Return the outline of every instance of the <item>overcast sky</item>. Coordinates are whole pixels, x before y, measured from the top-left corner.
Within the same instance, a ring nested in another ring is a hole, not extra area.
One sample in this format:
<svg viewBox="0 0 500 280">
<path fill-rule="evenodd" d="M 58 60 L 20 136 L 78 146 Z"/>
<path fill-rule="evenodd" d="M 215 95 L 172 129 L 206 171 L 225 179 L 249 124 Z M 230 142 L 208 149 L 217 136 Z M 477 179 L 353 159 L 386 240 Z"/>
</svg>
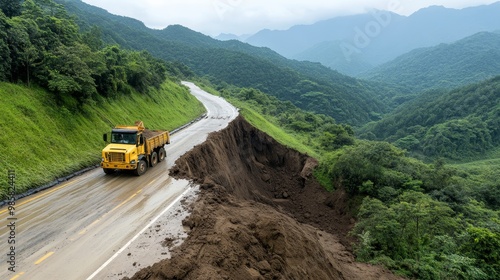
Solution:
<svg viewBox="0 0 500 280">
<path fill-rule="evenodd" d="M 310 24 L 321 20 L 343 15 L 347 15 L 365 12 L 371 9 L 389 10 L 404 15 L 409 15 L 419 9 L 433 5 L 439 5 L 451 8 L 461 8 L 497 2 L 498 0 L 489 1 L 485 0 L 349 0 L 234 0 L 100 0 L 82 0 L 83 2 L 106 9 L 113 14 L 131 17 L 143 22 L 150 28 L 161 29 L 173 24 L 179 24 L 208 35 L 215 36 L 221 33 L 230 33 L 239 35 L 255 33 L 262 29 L 285 29 L 298 24 Z"/>
</svg>

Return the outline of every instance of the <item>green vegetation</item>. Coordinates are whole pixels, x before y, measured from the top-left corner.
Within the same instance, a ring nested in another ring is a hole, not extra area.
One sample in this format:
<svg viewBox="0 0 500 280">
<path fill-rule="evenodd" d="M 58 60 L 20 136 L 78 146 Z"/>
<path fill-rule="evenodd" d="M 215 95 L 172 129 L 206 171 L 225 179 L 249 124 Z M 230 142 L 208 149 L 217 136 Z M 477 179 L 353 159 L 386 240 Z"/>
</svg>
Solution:
<svg viewBox="0 0 500 280">
<path fill-rule="evenodd" d="M 498 47 L 500 44 L 500 33 L 481 32 L 450 44 L 443 44 L 433 47 L 414 50 L 374 69 L 363 75 L 361 77 L 373 80 L 396 84 L 404 87 L 410 91 L 416 93 L 435 88 L 442 88 L 449 89 L 477 82 L 494 77 L 500 74 L 500 51 Z"/>
<path fill-rule="evenodd" d="M 318 157 L 317 152 L 310 147 L 303 144 L 303 142 L 297 139 L 297 135 L 294 135 L 290 132 L 288 133 L 281 128 L 275 125 L 263 116 L 252 109 L 248 104 L 240 103 L 240 112 L 245 118 L 249 122 L 259 129 L 278 141 L 282 144 L 286 146 L 290 147 L 296 150 L 314 157 Z M 233 102 L 236 106 L 239 102 Z"/>
<path fill-rule="evenodd" d="M 49 90 L 60 105 L 64 105 L 73 109 L 80 109 L 85 104 L 93 100 L 98 100 L 99 96 L 111 97 L 121 93 L 128 93 L 135 91 L 146 93 L 151 89 L 159 89 L 166 77 L 167 66 L 160 60 L 154 58 L 147 52 L 136 52 L 124 50 L 117 46 L 107 46 L 103 48 L 100 31 L 94 28 L 83 34 L 79 33 L 79 27 L 62 6 L 52 1 L 36 0 L 27 0 L 18 5 L 3 4 L 2 11 L 7 11 L 12 17 L 8 17 L 0 11 L 0 29 L 3 34 L 0 38 L 0 55 L 3 59 L 0 65 L 0 81 L 8 81 L 14 83 L 35 84 Z M 18 3 L 22 1 L 12 1 Z"/>
<path fill-rule="evenodd" d="M 111 99 L 100 98 L 97 102 L 84 105 L 82 112 L 75 112 L 64 106 L 57 105 L 50 93 L 42 89 L 29 88 L 7 83 L 0 83 L 0 98 L 2 102 L 2 113 L 0 117 L 0 125 L 3 129 L 0 135 L 0 152 L 3 156 L 0 160 L 0 174 L 7 174 L 7 169 L 16 170 L 16 190 L 21 193 L 32 187 L 36 187 L 83 168 L 98 164 L 101 157 L 100 151 L 104 146 L 101 134 L 109 132 L 114 125 L 120 124 L 129 125 L 141 119 L 148 128 L 171 130 L 199 116 L 204 110 L 200 103 L 185 88 L 172 81 L 167 81 L 157 90 L 152 90 L 146 96 L 136 92 Z M 5 199 L 6 189 L 2 188 L 0 197 Z"/>
<path fill-rule="evenodd" d="M 216 87 L 219 95 L 227 99 L 240 109 L 243 115 L 249 122 L 270 135 L 281 143 L 300 151 L 315 157 L 320 157 L 321 153 L 325 151 L 330 151 L 346 145 L 352 145 L 354 142 L 354 131 L 350 126 L 342 124 L 337 124 L 333 118 L 325 115 L 316 114 L 302 110 L 294 105 L 289 101 L 281 101 L 275 97 L 266 94 L 256 89 L 250 88 L 241 88 L 225 84 Z M 214 87 L 209 81 L 203 80 L 201 83 L 207 88 Z"/>
<path fill-rule="evenodd" d="M 500 145 L 500 84 L 500 76 L 477 84 L 470 85 L 447 92 L 443 91 L 433 91 L 425 93 L 415 100 L 401 107 L 378 122 L 370 123 L 360 130 L 360 134 L 363 138 L 389 141 L 417 156 L 424 156 L 428 158 L 442 157 L 455 160 L 465 161 L 485 156 Z"/>
</svg>

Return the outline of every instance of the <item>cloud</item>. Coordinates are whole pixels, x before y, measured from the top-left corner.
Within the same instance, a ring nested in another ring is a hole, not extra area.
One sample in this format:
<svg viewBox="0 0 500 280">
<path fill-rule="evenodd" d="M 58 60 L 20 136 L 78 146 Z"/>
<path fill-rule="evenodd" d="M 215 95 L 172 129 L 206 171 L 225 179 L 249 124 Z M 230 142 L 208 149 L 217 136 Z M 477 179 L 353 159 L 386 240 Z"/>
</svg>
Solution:
<svg viewBox="0 0 500 280">
<path fill-rule="evenodd" d="M 145 23 L 149 28 L 161 29 L 173 24 L 180 24 L 197 31 L 210 35 L 216 35 L 220 33 L 232 33 L 237 34 L 254 33 L 264 28 L 273 29 L 286 29 L 297 24 L 309 24 L 336 16 L 353 14 L 365 12 L 369 9 L 391 10 L 404 15 L 408 15 L 421 8 L 433 5 L 442 5 L 446 7 L 457 8 L 487 4 L 495 2 L 486 0 L 479 1 L 475 0 L 421 0 L 417 1 L 411 0 L 354 0 L 349 1 L 332 0 L 328 1 L 320 0 L 195 0 L 83 0 L 86 3 L 103 8 L 114 14 L 126 16 L 137 19 Z"/>
</svg>

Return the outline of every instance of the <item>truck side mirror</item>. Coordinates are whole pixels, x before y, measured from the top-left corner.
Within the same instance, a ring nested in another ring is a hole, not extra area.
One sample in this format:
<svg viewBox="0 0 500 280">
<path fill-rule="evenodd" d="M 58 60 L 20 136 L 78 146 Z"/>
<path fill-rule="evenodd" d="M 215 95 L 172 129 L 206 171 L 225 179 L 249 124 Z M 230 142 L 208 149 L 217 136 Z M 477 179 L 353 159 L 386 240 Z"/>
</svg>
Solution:
<svg viewBox="0 0 500 280">
<path fill-rule="evenodd" d="M 103 139 L 106 143 L 107 141 L 107 134 L 105 134 L 107 133 L 103 134 Z"/>
<path fill-rule="evenodd" d="M 140 146 L 144 144 L 144 139 L 142 135 L 140 136 L 139 137 L 139 138 L 137 146 Z"/>
</svg>

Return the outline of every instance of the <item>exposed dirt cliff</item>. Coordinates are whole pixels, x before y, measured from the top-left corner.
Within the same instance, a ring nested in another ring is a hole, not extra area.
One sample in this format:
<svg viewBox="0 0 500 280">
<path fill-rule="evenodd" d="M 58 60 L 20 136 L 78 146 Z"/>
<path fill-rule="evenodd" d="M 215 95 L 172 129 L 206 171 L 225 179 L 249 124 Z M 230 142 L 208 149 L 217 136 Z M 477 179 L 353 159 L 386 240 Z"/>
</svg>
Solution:
<svg viewBox="0 0 500 280">
<path fill-rule="evenodd" d="M 238 117 L 224 130 L 211 134 L 206 142 L 177 160 L 171 174 L 176 177 L 192 179 L 201 185 L 201 191 L 189 217 L 182 223 L 190 229 L 189 236 L 182 245 L 174 249 L 173 257 L 139 271 L 132 279 L 400 279 L 381 267 L 356 262 L 349 248 L 351 240 L 347 234 L 354 222 L 346 211 L 346 198 L 342 192 L 328 193 L 312 178 L 312 171 L 317 164 L 316 160 L 280 145 L 275 140 L 251 126 L 242 117 Z"/>
</svg>

